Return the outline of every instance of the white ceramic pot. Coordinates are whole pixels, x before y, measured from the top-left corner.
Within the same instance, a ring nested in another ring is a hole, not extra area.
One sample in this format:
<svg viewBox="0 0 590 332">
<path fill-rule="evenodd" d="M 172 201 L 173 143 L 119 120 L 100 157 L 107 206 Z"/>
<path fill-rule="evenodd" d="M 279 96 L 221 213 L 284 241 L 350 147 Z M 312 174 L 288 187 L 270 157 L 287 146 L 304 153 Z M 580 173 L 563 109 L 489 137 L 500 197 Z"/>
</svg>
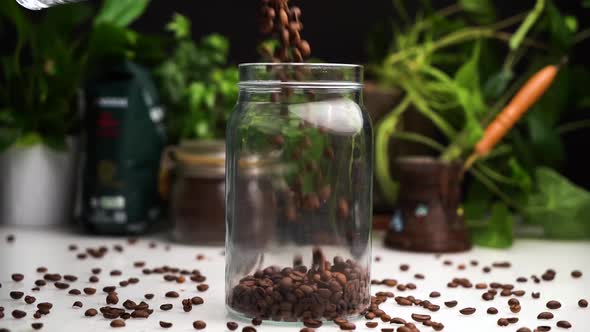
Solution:
<svg viewBox="0 0 590 332">
<path fill-rule="evenodd" d="M 14 147 L 0 153 L 0 224 L 35 226 L 45 226 L 69 223 L 72 219 L 78 172 L 77 164 L 78 158 L 78 139 L 68 139 L 69 150 L 63 151 L 56 151 L 40 144 L 29 147 Z"/>
</svg>

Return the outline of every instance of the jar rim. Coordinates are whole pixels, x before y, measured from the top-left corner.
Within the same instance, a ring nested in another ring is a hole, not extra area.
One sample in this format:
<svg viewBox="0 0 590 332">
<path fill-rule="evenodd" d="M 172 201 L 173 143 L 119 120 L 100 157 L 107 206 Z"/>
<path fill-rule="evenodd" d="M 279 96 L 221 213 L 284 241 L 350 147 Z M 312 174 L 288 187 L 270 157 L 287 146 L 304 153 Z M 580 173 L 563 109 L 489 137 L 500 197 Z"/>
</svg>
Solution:
<svg viewBox="0 0 590 332">
<path fill-rule="evenodd" d="M 264 62 L 262 63 L 244 63 L 238 65 L 240 78 L 239 87 L 243 88 L 248 87 L 266 87 L 281 86 L 300 87 L 327 88 L 352 88 L 357 89 L 362 87 L 363 79 L 363 66 L 356 64 L 328 63 L 272 63 Z"/>
</svg>

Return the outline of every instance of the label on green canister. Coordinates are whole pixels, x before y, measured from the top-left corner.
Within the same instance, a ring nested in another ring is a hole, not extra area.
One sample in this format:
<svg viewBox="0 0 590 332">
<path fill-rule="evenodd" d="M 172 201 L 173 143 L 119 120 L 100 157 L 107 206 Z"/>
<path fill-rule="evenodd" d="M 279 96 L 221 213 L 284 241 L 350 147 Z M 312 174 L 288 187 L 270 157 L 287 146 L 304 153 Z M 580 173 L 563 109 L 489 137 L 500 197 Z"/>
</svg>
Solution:
<svg viewBox="0 0 590 332">
<path fill-rule="evenodd" d="M 157 188 L 158 171 L 161 152 L 165 143 L 165 137 L 163 124 L 164 112 L 160 104 L 156 89 L 147 70 L 131 62 L 126 62 L 120 65 L 104 71 L 102 76 L 88 84 L 86 91 L 86 126 L 88 135 L 86 147 L 86 161 L 84 169 L 84 187 L 82 219 L 95 232 L 121 234 L 143 232 L 159 218 L 161 208 Z"/>
</svg>

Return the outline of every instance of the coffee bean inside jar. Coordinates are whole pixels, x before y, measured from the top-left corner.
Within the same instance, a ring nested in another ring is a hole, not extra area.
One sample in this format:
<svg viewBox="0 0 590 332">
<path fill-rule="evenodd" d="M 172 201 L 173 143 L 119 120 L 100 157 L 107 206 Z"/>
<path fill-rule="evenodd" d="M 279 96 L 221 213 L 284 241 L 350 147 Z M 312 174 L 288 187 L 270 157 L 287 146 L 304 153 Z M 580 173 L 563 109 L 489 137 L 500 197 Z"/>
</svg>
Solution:
<svg viewBox="0 0 590 332">
<path fill-rule="evenodd" d="M 332 262 L 325 260 L 323 252 L 319 249 L 315 249 L 310 267 L 303 265 L 282 268 L 274 266 L 267 267 L 243 278 L 239 282 L 229 293 L 228 304 L 232 309 L 248 316 L 257 317 L 279 321 L 301 321 L 312 318 L 332 320 L 336 318 L 357 315 L 366 308 L 370 303 L 368 271 L 350 259 L 345 260 L 339 256 L 334 257 Z"/>
</svg>

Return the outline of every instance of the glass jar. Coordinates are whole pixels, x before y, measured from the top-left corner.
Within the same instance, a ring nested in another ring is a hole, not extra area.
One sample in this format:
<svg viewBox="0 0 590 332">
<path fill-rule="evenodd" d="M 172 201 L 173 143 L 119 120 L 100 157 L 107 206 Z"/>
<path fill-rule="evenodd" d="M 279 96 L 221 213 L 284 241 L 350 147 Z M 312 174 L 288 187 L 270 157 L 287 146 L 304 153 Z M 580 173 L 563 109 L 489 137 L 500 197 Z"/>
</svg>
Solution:
<svg viewBox="0 0 590 332">
<path fill-rule="evenodd" d="M 370 287 L 373 145 L 371 121 L 362 104 L 362 67 L 354 65 L 312 64 L 244 64 L 240 66 L 239 101 L 228 125 L 226 163 L 226 304 L 230 312 L 241 317 L 291 322 L 309 318 L 320 319 L 350 318 L 359 315 L 370 303 Z M 255 178 L 249 173 L 248 160 L 253 158 L 263 161 L 270 170 Z M 263 205 L 249 204 L 258 194 L 268 198 Z"/>
<path fill-rule="evenodd" d="M 82 0 L 16 0 L 19 4 L 28 9 L 33 10 L 38 10 L 46 8 L 53 6 L 69 3 L 81 1 Z"/>
</svg>

